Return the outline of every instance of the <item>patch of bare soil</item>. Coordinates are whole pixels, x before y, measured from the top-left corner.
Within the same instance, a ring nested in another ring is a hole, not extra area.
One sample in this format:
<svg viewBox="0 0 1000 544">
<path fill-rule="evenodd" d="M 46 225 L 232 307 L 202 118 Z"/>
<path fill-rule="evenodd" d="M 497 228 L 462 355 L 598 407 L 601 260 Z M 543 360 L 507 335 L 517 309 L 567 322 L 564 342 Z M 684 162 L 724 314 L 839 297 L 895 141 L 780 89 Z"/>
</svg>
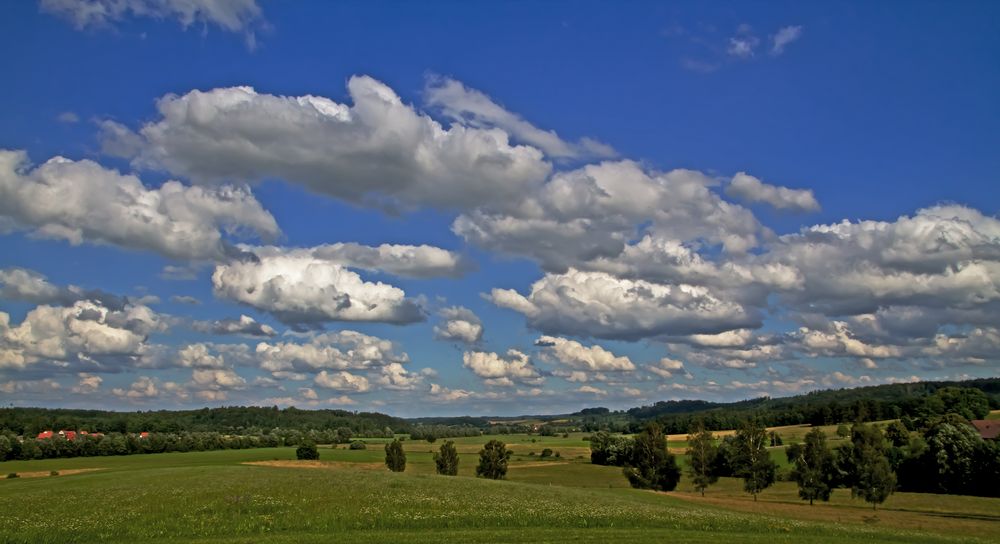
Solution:
<svg viewBox="0 0 1000 544">
<path fill-rule="evenodd" d="M 31 478 L 50 477 L 52 476 L 51 471 L 34 471 L 30 472 L 21 472 L 17 473 L 19 478 Z M 82 468 L 80 469 L 74 469 L 58 470 L 58 476 L 63 476 L 76 474 L 95 471 L 104 470 L 103 468 Z"/>
<path fill-rule="evenodd" d="M 541 462 L 513 463 L 508 466 L 511 468 L 524 468 L 545 467 L 563 465 L 569 464 L 569 461 L 543 461 Z"/>
<path fill-rule="evenodd" d="M 273 460 L 271 461 L 261 461 L 245 462 L 240 464 L 246 465 L 285 468 L 322 469 L 332 470 L 349 468 L 354 469 L 370 470 L 385 469 L 384 463 L 358 463 L 335 461 L 295 460 Z"/>
</svg>

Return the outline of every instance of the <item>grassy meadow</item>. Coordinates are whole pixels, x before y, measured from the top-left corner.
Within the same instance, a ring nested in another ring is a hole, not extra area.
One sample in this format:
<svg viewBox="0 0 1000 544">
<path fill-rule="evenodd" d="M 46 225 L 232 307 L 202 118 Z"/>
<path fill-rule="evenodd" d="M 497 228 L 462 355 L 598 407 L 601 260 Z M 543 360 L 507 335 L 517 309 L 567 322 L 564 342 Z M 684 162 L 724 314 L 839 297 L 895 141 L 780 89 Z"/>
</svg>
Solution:
<svg viewBox="0 0 1000 544">
<path fill-rule="evenodd" d="M 391 474 L 383 466 L 382 440 L 368 440 L 369 450 L 320 447 L 320 462 L 295 462 L 294 448 L 281 448 L 4 462 L 0 472 L 41 473 L 41 477 L 0 480 L 0 543 L 138 542 L 364 542 L 385 540 L 479 542 L 603 542 L 622 539 L 637 542 L 794 542 L 988 542 L 1000 540 L 1000 499 L 899 493 L 893 496 L 877 512 L 842 489 L 835 492 L 831 503 L 810 506 L 797 499 L 795 484 L 782 482 L 761 494 L 757 503 L 741 492 L 739 480 L 723 479 L 702 498 L 683 479 L 678 491 L 665 494 L 630 489 L 618 468 L 589 465 L 589 449 L 580 432 L 566 438 L 517 435 L 500 436 L 514 452 L 506 482 L 473 478 L 478 450 L 491 437 L 454 438 L 461 457 L 459 477 L 436 476 L 431 452 L 443 442 L 406 441 L 407 472 Z M 540 459 L 538 454 L 546 447 L 560 453 L 559 458 Z M 52 470 L 65 472 L 86 469 L 99 469 L 48 477 Z M 784 459 L 782 448 L 773 448 L 774 459 Z"/>
</svg>

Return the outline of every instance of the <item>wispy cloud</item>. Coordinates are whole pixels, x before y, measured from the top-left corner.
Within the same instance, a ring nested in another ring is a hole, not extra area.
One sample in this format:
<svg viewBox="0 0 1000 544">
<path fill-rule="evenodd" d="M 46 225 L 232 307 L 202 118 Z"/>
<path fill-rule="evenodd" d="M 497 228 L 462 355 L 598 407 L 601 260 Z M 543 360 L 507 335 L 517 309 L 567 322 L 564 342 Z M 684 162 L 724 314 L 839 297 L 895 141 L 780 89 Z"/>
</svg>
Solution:
<svg viewBox="0 0 1000 544">
<path fill-rule="evenodd" d="M 772 46 L 770 52 L 771 56 L 778 56 L 782 54 L 786 46 L 796 41 L 801 37 L 803 27 L 799 25 L 794 25 L 781 28 L 772 38 Z"/>
</svg>

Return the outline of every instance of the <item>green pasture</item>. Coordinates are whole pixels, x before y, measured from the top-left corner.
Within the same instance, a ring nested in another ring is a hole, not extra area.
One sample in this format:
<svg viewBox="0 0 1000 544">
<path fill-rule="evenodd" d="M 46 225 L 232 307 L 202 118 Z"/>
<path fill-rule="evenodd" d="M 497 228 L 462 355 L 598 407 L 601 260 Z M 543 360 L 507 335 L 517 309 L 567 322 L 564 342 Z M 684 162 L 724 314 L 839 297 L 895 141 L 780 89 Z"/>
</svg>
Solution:
<svg viewBox="0 0 1000 544">
<path fill-rule="evenodd" d="M 998 499 L 902 494 L 892 497 L 874 519 L 869 508 L 838 489 L 832 505 L 806 506 L 796 500 L 794 484 L 780 483 L 760 496 L 759 511 L 744 511 L 755 504 L 739 490 L 739 481 L 726 479 L 709 489 L 708 498 L 719 502 L 698 502 L 682 482 L 678 493 L 664 494 L 629 489 L 618 468 L 589 465 L 588 459 L 537 459 L 542 447 L 567 452 L 586 444 L 580 437 L 539 439 L 513 435 L 501 437 L 515 448 L 507 481 L 488 481 L 472 477 L 478 449 L 487 438 L 455 439 L 462 456 L 459 477 L 435 476 L 431 452 L 441 444 L 406 440 L 407 472 L 395 475 L 384 470 L 382 446 L 373 442 L 367 450 L 320 447 L 322 468 L 251 466 L 244 462 L 292 461 L 295 449 L 286 448 L 5 462 L 0 465 L 0 472 L 36 472 L 90 468 L 103 470 L 76 474 L 0 480 L 0 543 L 145 542 L 364 542 L 388 540 L 478 542 L 602 542 L 626 539 L 637 542 L 795 542 L 987 542 L 1000 537 L 990 516 L 1000 511 Z M 892 516 L 918 516 L 930 527 L 936 519 L 946 520 L 944 531 L 920 530 Z M 836 511 L 841 518 L 817 517 L 812 513 Z M 952 522 L 953 517 L 972 518 L 972 522 Z"/>
</svg>

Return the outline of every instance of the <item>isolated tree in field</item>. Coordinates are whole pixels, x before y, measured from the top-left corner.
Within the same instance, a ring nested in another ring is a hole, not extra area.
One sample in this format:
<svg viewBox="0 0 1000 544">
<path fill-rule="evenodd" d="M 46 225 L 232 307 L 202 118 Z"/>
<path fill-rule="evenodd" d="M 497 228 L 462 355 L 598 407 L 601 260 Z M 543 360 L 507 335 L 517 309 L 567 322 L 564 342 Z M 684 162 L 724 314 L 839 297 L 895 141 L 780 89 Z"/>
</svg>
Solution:
<svg viewBox="0 0 1000 544">
<path fill-rule="evenodd" d="M 511 457 L 512 452 L 508 450 L 503 442 L 494 439 L 486 443 L 479 453 L 479 463 L 476 469 L 476 476 L 491 479 L 504 479 L 507 472 L 509 458 Z"/>
<path fill-rule="evenodd" d="M 836 433 L 839 438 L 846 438 L 850 437 L 850 430 L 848 426 L 844 424 L 839 424 L 836 430 Z"/>
<path fill-rule="evenodd" d="M 306 439 L 300 444 L 296 450 L 296 458 L 300 460 L 319 460 L 319 453 L 316 444 L 310 440 Z"/>
<path fill-rule="evenodd" d="M 770 456 L 767 447 L 770 441 L 766 429 L 755 420 L 746 420 L 736 433 L 734 443 L 734 452 L 735 457 L 732 461 L 735 475 L 743 479 L 745 491 L 753 495 L 755 502 L 759 493 L 774 483 L 776 474 L 776 465 Z"/>
<path fill-rule="evenodd" d="M 406 456 L 401 443 L 400 439 L 396 439 L 391 442 L 386 444 L 385 449 L 385 463 L 389 470 L 395 472 L 402 472 L 405 470 L 406 462 Z"/>
<path fill-rule="evenodd" d="M 793 463 L 792 478 L 798 485 L 800 498 L 808 501 L 811 506 L 815 500 L 828 501 L 830 497 L 835 473 L 834 458 L 826 443 L 826 435 L 818 428 L 814 428 L 806 435 L 804 444 L 796 444 L 789 447 L 786 451 L 789 461 Z"/>
<path fill-rule="evenodd" d="M 841 451 L 842 467 L 845 471 L 852 490 L 852 496 L 859 497 L 872 504 L 874 509 L 891 495 L 896 485 L 896 477 L 888 460 L 886 442 L 880 428 L 873 425 L 855 424 L 852 428 L 852 444 Z"/>
<path fill-rule="evenodd" d="M 675 456 L 668 452 L 666 438 L 658 425 L 654 423 L 649 425 L 644 431 L 635 436 L 632 451 L 632 457 L 623 470 L 633 488 L 652 489 L 662 491 L 672 491 L 680 480 L 681 472 L 676 463 Z"/>
<path fill-rule="evenodd" d="M 455 476 L 458 470 L 459 457 L 453 441 L 447 441 L 440 446 L 439 452 L 435 453 L 433 457 L 435 462 L 437 474 Z"/>
<path fill-rule="evenodd" d="M 712 432 L 706 429 L 703 422 L 699 421 L 691 430 L 688 436 L 688 446 L 687 453 L 689 464 L 688 471 L 695 488 L 704 496 L 706 488 L 717 481 L 718 477 L 713 470 L 719 450 L 715 444 Z"/>
</svg>

